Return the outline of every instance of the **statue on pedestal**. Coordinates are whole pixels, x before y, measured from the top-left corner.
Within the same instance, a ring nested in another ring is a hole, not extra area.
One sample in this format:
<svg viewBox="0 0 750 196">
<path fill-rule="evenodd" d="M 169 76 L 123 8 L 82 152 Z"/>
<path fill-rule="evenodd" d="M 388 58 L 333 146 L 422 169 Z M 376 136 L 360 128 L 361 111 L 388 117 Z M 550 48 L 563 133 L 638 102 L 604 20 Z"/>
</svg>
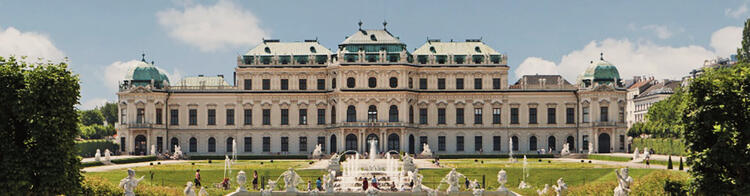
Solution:
<svg viewBox="0 0 750 196">
<path fill-rule="evenodd" d="M 209 195 L 206 189 L 204 188 L 206 187 L 201 187 L 200 191 L 199 192 L 198 196 L 209 196 Z"/>
<path fill-rule="evenodd" d="M 414 184 L 412 188 L 412 192 L 421 192 L 422 190 L 422 180 L 423 176 L 417 172 L 419 172 L 419 169 L 415 169 L 414 172 L 411 172 L 411 179 Z"/>
<path fill-rule="evenodd" d="M 105 149 L 105 153 L 104 151 L 105 157 L 105 161 L 106 163 L 110 163 L 111 161 L 111 156 L 110 158 L 111 151 L 110 153 L 109 149 Z"/>
<path fill-rule="evenodd" d="M 329 170 L 329 173 L 325 175 L 324 176 L 324 187 L 326 191 L 326 193 L 333 193 L 334 191 L 335 173 L 335 171 L 331 170 Z"/>
<path fill-rule="evenodd" d="M 423 150 L 420 155 L 424 157 L 431 157 L 432 155 L 431 149 L 430 148 L 428 144 L 426 143 L 424 143 L 423 146 Z"/>
<path fill-rule="evenodd" d="M 119 186 L 120 187 L 124 189 L 124 195 L 127 196 L 135 196 L 135 195 L 134 191 L 140 181 L 143 180 L 144 176 L 140 178 L 136 179 L 135 176 L 135 172 L 132 168 L 127 170 L 128 176 L 120 181 Z M 109 150 L 105 151 L 108 152 L 108 151 Z"/>
<path fill-rule="evenodd" d="M 186 184 L 186 188 L 184 190 L 184 192 L 183 190 L 185 196 L 196 196 L 196 194 L 193 189 L 193 183 L 188 181 Z"/>
<path fill-rule="evenodd" d="M 226 196 L 241 195 L 247 194 L 248 191 L 246 189 L 245 184 L 247 180 L 246 175 L 244 171 L 239 171 L 237 177 L 237 182 L 239 186 L 235 191 Z"/>
<path fill-rule="evenodd" d="M 567 187 L 567 186 L 564 182 L 562 178 L 559 178 L 557 181 L 557 185 L 554 185 L 552 186 L 557 196 L 562 196 L 566 195 Z"/>
<path fill-rule="evenodd" d="M 286 192 L 295 193 L 299 191 L 296 189 L 296 185 L 303 181 L 302 180 L 300 176 L 290 167 L 288 170 L 281 174 L 285 183 L 286 188 Z"/>
<path fill-rule="evenodd" d="M 618 182 L 618 186 L 614 189 L 614 196 L 626 196 L 631 192 L 630 187 L 630 186 L 633 182 L 634 181 L 632 177 L 628 176 L 628 168 L 623 168 L 619 170 L 615 169 L 615 173 L 617 177 Z"/>
<path fill-rule="evenodd" d="M 97 149 L 95 155 L 95 161 L 99 162 L 100 160 L 101 162 L 101 156 L 100 149 Z"/>
<path fill-rule="evenodd" d="M 503 192 L 507 192 L 508 190 L 505 186 L 505 185 L 507 182 L 507 175 L 506 171 L 502 170 L 500 170 L 497 175 L 497 180 L 500 185 L 497 190 L 498 191 Z"/>
<path fill-rule="evenodd" d="M 464 175 L 457 172 L 455 168 L 453 168 L 440 182 L 444 182 L 449 185 L 448 189 L 445 191 L 449 194 L 453 194 L 458 192 L 460 186 L 459 181 L 461 177 L 465 177 Z"/>
</svg>

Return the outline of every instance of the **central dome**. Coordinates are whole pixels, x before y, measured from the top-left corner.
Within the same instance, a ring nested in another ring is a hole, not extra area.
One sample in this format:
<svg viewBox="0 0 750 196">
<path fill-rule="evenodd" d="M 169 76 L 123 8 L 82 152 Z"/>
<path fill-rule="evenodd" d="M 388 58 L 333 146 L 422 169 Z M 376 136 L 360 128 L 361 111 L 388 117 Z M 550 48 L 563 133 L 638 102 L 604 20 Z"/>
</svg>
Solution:
<svg viewBox="0 0 750 196">
<path fill-rule="evenodd" d="M 151 81 L 153 81 L 155 88 L 163 88 L 165 84 L 169 85 L 169 79 L 165 73 L 161 70 L 154 66 L 153 63 L 148 63 L 144 61 L 139 61 L 136 66 L 132 67 L 129 69 L 125 78 L 125 81 L 129 81 L 130 84 L 136 86 L 146 86 L 151 84 Z"/>
<path fill-rule="evenodd" d="M 583 84 L 585 88 L 595 83 L 602 84 L 615 84 L 616 87 L 620 87 L 620 83 L 621 79 L 619 72 L 616 66 L 607 61 L 605 61 L 602 57 L 599 61 L 595 62 L 592 61 L 591 65 L 580 75 L 578 81 L 579 85 Z"/>
</svg>

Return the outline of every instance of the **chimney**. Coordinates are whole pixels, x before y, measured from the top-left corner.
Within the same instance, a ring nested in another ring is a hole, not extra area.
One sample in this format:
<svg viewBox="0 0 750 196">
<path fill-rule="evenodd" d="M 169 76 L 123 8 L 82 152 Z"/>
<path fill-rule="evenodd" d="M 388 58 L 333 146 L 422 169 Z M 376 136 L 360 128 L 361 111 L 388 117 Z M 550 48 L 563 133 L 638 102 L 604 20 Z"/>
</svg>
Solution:
<svg viewBox="0 0 750 196">
<path fill-rule="evenodd" d="M 224 75 L 222 74 L 218 74 L 217 77 L 224 78 Z"/>
<path fill-rule="evenodd" d="M 203 76 L 205 75 L 202 74 L 198 75 L 198 77 L 205 77 Z"/>
</svg>

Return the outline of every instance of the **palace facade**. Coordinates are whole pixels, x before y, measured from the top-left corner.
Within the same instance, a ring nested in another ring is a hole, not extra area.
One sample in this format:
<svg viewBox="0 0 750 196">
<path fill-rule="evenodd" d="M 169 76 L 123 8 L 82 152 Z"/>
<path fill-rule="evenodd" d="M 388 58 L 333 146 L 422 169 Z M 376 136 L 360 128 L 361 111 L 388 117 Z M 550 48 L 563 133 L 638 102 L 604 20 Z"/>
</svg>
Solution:
<svg viewBox="0 0 750 196">
<path fill-rule="evenodd" d="M 559 153 L 564 143 L 569 143 L 572 152 L 627 152 L 625 113 L 626 93 L 616 67 L 602 58 L 592 62 L 573 84 L 558 75 L 527 75 L 512 83 L 508 83 L 507 57 L 479 40 L 451 41 L 430 40 L 411 53 L 398 38 L 384 28 L 375 30 L 357 30 L 343 41 L 334 53 L 313 39 L 300 42 L 282 42 L 278 40 L 267 40 L 238 57 L 231 85 L 222 75 L 189 77 L 172 84 L 165 74 L 144 59 L 130 71 L 117 92 L 120 118 L 117 128 L 117 136 L 124 154 L 147 154 L 152 144 L 161 152 L 174 150 L 176 144 L 187 154 L 231 154 L 232 142 L 236 141 L 238 154 L 310 154 L 317 144 L 321 144 L 324 152 L 368 151 L 367 140 L 375 139 L 380 151 L 422 152 L 422 143 L 428 143 L 433 153 L 441 154 L 508 153 L 511 149 L 517 153 L 534 153 L 542 149 Z"/>
</svg>

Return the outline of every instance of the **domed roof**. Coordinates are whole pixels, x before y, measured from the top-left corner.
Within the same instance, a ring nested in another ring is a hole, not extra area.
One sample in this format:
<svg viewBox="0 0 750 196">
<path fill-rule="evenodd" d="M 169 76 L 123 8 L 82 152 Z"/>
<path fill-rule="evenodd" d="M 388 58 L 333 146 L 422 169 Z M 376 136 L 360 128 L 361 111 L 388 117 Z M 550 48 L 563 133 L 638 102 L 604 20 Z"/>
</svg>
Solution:
<svg viewBox="0 0 750 196">
<path fill-rule="evenodd" d="M 151 84 L 152 79 L 157 88 L 161 88 L 164 82 L 169 83 L 169 79 L 165 73 L 161 70 L 153 65 L 153 63 L 148 63 L 143 60 L 138 62 L 136 66 L 132 67 L 129 69 L 125 78 L 126 81 L 130 81 L 131 85 L 140 86 L 146 86 Z"/>
<path fill-rule="evenodd" d="M 598 61 L 590 63 L 592 64 L 585 70 L 585 72 L 580 75 L 579 79 L 579 83 L 584 82 L 587 86 L 595 82 L 601 84 L 607 84 L 614 83 L 619 86 L 619 81 L 621 81 L 618 69 L 614 65 L 607 61 L 602 58 Z"/>
</svg>

